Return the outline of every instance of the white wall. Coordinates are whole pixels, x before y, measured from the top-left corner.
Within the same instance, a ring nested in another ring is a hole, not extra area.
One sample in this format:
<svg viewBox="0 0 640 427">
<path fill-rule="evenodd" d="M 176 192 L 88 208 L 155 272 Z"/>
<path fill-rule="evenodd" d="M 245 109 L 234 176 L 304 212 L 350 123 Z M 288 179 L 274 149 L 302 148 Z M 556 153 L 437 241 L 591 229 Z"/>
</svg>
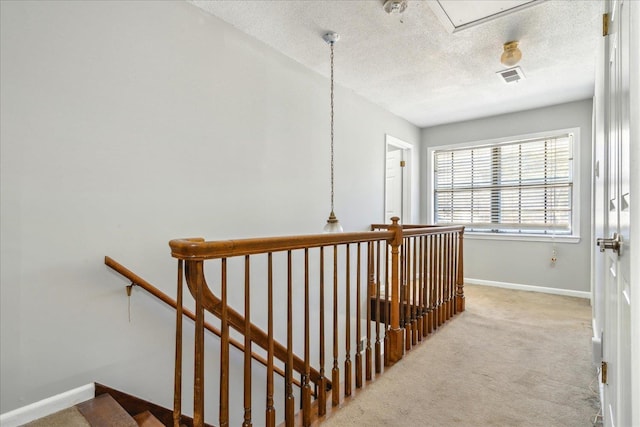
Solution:
<svg viewBox="0 0 640 427">
<path fill-rule="evenodd" d="M 1 6 L 1 329 L 1 413 L 94 380 L 170 407 L 172 403 L 174 313 L 140 292 L 133 292 L 130 323 L 124 286 L 128 283 L 103 265 L 103 256 L 110 255 L 169 294 L 175 295 L 175 266 L 167 244 L 171 238 L 201 236 L 209 239 L 320 232 L 329 213 L 329 146 L 328 81 L 183 1 L 123 2 L 2 1 Z M 416 127 L 338 86 L 336 96 L 336 213 L 346 230 L 360 230 L 383 219 L 385 133 L 419 145 L 420 133 Z M 328 61 L 328 48 L 318 35 L 318 45 L 308 46 Z"/>
<path fill-rule="evenodd" d="M 592 100 L 585 100 L 550 107 L 508 114 L 482 119 L 436 126 L 422 130 L 423 153 L 427 153 L 427 147 L 501 138 L 558 129 L 580 127 L 581 180 L 580 193 L 580 232 L 581 238 L 579 243 L 556 243 L 558 260 L 554 266 L 550 261 L 553 245 L 549 242 L 504 241 L 466 238 L 464 259 L 465 277 L 482 281 L 549 288 L 549 291 L 587 296 L 590 291 L 590 246 L 591 214 L 590 210 L 591 166 Z M 425 196 L 423 200 L 423 221 L 426 221 L 431 204 L 430 198 Z M 427 172 L 423 167 L 421 183 L 427 182 Z"/>
</svg>

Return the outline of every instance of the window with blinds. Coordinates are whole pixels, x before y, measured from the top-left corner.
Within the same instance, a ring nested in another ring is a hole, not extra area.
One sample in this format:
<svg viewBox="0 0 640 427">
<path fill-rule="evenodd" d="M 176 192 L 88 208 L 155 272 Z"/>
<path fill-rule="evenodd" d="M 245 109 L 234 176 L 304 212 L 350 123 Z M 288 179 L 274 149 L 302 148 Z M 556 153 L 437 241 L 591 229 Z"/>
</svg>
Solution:
<svg viewBox="0 0 640 427">
<path fill-rule="evenodd" d="M 464 224 L 468 231 L 489 233 L 569 235 L 573 233 L 573 133 L 565 133 L 548 137 L 451 149 L 437 149 L 433 151 L 433 194 L 435 224 Z"/>
</svg>

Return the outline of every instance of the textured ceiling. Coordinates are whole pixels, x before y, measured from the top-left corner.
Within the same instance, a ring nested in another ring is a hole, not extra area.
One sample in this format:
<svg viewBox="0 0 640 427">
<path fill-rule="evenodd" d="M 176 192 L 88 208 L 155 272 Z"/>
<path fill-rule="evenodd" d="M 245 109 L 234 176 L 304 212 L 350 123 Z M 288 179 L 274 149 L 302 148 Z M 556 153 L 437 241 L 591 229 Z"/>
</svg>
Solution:
<svg viewBox="0 0 640 427">
<path fill-rule="evenodd" d="M 397 15 L 388 15 L 382 8 L 383 0 L 330 1 L 296 0 L 248 1 L 244 0 L 210 1 L 192 0 L 192 4 L 240 29 L 318 73 L 329 76 L 329 48 L 320 36 L 328 31 L 336 31 L 342 37 L 335 47 L 335 79 L 337 84 L 351 89 L 365 98 L 421 127 L 472 119 L 588 98 L 593 95 L 594 87 L 596 54 L 601 33 L 602 2 L 593 0 L 548 0 L 508 15 L 451 34 L 436 16 L 427 1 L 410 0 L 401 21 Z M 505 84 L 495 73 L 505 68 L 500 62 L 503 42 L 519 39 L 523 57 L 519 64 L 527 78 L 517 83 Z"/>
</svg>

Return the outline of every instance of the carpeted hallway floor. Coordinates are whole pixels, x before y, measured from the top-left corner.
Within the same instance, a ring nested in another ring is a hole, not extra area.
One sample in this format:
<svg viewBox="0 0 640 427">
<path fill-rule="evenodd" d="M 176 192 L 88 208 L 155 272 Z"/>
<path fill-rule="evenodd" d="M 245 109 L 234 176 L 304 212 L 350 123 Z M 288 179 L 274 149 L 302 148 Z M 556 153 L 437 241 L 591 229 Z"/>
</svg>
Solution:
<svg viewBox="0 0 640 427">
<path fill-rule="evenodd" d="M 545 426 L 580 427 L 598 425 L 594 420 L 599 409 L 597 373 L 591 362 L 591 309 L 588 300 L 569 297 L 480 286 L 466 286 L 466 311 L 448 322 L 383 375 L 325 421 L 322 426 Z"/>
</svg>

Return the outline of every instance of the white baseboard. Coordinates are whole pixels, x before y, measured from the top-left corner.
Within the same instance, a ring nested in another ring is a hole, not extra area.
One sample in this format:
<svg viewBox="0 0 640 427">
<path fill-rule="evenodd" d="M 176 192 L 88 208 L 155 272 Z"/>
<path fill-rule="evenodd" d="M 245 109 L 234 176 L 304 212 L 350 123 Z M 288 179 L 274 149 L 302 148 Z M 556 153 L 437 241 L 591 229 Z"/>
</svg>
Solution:
<svg viewBox="0 0 640 427">
<path fill-rule="evenodd" d="M 77 404 L 94 398 L 95 394 L 95 384 L 91 383 L 62 393 L 0 415 L 0 427 L 16 427 L 73 406 Z"/>
<path fill-rule="evenodd" d="M 464 283 L 477 285 L 498 287 L 503 288 L 518 290 L 537 292 L 568 296 L 588 299 L 592 298 L 590 292 L 545 287 L 511 283 L 469 278 L 464 278 Z"/>
</svg>

